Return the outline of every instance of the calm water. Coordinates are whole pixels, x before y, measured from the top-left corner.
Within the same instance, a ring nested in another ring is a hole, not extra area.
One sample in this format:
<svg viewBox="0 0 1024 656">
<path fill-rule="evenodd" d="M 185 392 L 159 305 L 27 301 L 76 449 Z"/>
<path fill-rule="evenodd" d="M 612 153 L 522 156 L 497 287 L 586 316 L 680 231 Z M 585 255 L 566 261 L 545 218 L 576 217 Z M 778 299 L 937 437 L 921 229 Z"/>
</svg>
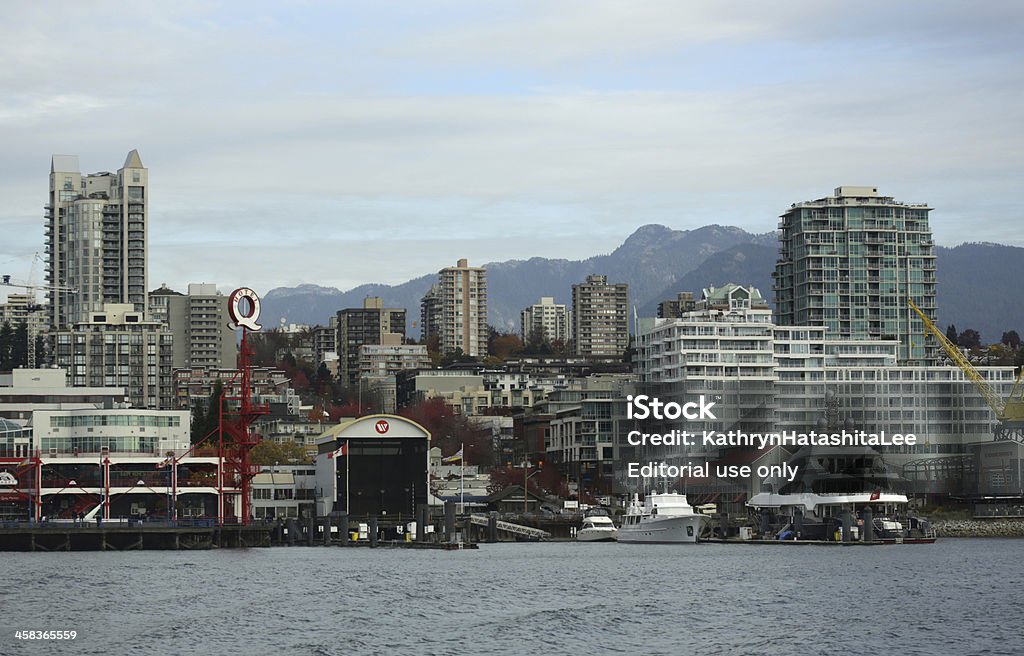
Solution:
<svg viewBox="0 0 1024 656">
<path fill-rule="evenodd" d="M 574 543 L 484 545 L 477 551 L 449 552 L 294 547 L 242 551 L 0 554 L 0 654 L 315 654 L 667 654 L 1024 654 L 1024 540 L 946 540 L 927 546 L 854 547 L 578 544 Z M 78 630 L 74 642 L 15 641 L 14 630 Z"/>
</svg>

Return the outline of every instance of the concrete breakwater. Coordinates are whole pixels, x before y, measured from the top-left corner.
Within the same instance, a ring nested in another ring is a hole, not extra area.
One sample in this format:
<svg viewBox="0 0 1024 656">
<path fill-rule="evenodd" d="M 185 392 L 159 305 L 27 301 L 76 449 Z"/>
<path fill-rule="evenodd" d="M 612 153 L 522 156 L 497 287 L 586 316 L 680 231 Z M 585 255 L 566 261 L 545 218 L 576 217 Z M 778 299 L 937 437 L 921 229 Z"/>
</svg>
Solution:
<svg viewBox="0 0 1024 656">
<path fill-rule="evenodd" d="M 941 520 L 933 523 L 938 537 L 1024 537 L 1024 520 L 1014 519 L 1004 520 Z"/>
</svg>

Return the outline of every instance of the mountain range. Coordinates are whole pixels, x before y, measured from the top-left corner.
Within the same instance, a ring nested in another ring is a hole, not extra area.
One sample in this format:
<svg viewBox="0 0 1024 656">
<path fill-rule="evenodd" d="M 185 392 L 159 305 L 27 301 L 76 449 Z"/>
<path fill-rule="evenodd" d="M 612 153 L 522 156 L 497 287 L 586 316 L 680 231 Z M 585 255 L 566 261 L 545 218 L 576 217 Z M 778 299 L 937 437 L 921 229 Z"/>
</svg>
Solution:
<svg viewBox="0 0 1024 656">
<path fill-rule="evenodd" d="M 658 302 L 674 298 L 679 291 L 693 291 L 698 298 L 703 288 L 733 282 L 755 286 L 771 301 L 771 276 L 777 256 L 777 233 L 752 234 L 735 227 L 712 225 L 690 230 L 676 230 L 660 225 L 645 225 L 638 229 L 611 253 L 578 260 L 539 258 L 487 263 L 489 323 L 500 330 L 519 332 L 519 312 L 543 296 L 553 296 L 557 303 L 571 304 L 571 286 L 592 274 L 607 275 L 609 282 L 628 282 L 630 300 L 641 316 L 655 316 Z M 1024 310 L 1014 281 L 1024 279 L 1024 248 L 987 243 L 971 243 L 950 248 L 936 247 L 938 324 L 941 329 L 952 323 L 960 330 L 975 328 L 986 342 L 998 342 L 1004 330 L 1024 331 Z M 437 279 L 436 272 L 397 285 L 365 284 L 346 291 L 310 284 L 272 289 L 262 298 L 262 318 L 272 326 L 281 319 L 294 323 L 324 325 L 340 308 L 361 307 L 365 296 L 382 296 L 387 307 L 407 307 L 410 335 L 418 338 L 419 300 Z"/>
</svg>

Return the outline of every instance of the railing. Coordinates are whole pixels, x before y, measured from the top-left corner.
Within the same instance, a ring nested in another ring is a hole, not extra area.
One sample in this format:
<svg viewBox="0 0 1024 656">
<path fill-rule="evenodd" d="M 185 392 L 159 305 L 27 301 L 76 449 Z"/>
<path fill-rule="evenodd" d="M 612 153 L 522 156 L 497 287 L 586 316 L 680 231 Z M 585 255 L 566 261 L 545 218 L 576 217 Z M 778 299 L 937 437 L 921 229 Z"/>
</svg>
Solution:
<svg viewBox="0 0 1024 656">
<path fill-rule="evenodd" d="M 503 531 L 533 539 L 543 540 L 552 537 L 549 532 L 539 529 L 503 521 L 497 519 L 496 526 L 497 530 Z M 484 515 L 474 514 L 469 517 L 472 524 L 478 526 L 489 526 L 489 518 Z"/>
</svg>

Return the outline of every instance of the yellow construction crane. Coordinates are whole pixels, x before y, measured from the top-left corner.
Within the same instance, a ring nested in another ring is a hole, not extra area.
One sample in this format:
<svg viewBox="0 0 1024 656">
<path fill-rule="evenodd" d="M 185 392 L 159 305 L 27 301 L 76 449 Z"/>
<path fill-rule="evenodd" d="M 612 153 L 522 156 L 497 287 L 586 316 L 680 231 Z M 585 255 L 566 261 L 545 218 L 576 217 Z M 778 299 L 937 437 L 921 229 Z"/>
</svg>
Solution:
<svg viewBox="0 0 1024 656">
<path fill-rule="evenodd" d="M 924 323 L 926 334 L 930 334 L 936 339 L 950 359 L 957 365 L 980 392 L 994 412 L 999 422 L 996 427 L 995 434 L 997 440 L 1010 440 L 1024 444 L 1024 386 L 1021 381 L 1024 376 L 1024 367 L 1018 375 L 1009 397 L 1004 399 L 985 379 L 959 348 L 949 340 L 945 336 L 934 324 L 912 301 L 908 300 L 910 307 L 914 310 Z"/>
</svg>

